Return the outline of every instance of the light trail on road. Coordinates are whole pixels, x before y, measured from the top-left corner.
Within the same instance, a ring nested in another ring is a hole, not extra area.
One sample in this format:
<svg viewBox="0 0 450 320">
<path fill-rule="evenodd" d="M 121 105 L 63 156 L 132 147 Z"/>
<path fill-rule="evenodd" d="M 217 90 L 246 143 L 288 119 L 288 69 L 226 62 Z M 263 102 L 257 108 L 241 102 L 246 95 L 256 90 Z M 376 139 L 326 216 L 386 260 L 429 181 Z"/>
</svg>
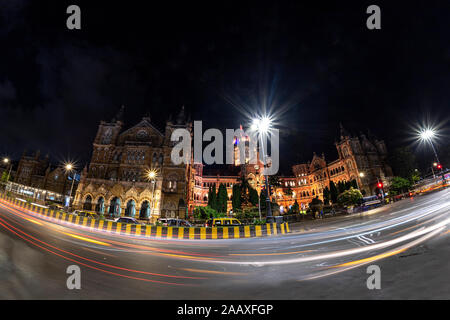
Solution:
<svg viewBox="0 0 450 320">
<path fill-rule="evenodd" d="M 438 193 L 418 198 L 413 202 L 402 201 L 379 209 L 374 213 L 333 218 L 329 220 L 306 222 L 299 227 L 314 226 L 309 232 L 262 238 L 215 240 L 160 240 L 141 237 L 132 237 L 102 232 L 68 224 L 60 224 L 4 202 L 0 202 L 0 240 L 16 243 L 26 242 L 33 246 L 29 250 L 39 252 L 40 261 L 55 261 L 55 266 L 62 265 L 56 260 L 69 262 L 85 267 L 83 271 L 87 298 L 93 295 L 113 298 L 125 289 L 129 297 L 159 298 L 163 295 L 170 298 L 209 298 L 227 296 L 234 298 L 240 296 L 257 297 L 256 289 L 262 286 L 281 287 L 295 287 L 299 281 L 319 281 L 324 278 L 337 279 L 363 265 L 392 259 L 434 239 L 448 238 L 450 190 L 443 190 Z M 54 266 L 51 271 L 44 269 L 35 270 L 42 282 L 66 277 L 63 271 Z M 4 250 L 0 254 L 0 259 L 7 254 Z M 107 291 L 102 287 L 102 283 L 108 287 Z M 63 291 L 57 294 L 67 294 Z"/>
</svg>

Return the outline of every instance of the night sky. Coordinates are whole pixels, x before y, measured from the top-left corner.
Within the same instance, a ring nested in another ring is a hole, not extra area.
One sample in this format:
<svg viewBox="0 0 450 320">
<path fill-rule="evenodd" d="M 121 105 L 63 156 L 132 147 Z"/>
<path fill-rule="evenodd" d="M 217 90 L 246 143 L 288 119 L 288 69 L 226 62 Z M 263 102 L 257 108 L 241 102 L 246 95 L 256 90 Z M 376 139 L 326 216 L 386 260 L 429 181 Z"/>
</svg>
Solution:
<svg viewBox="0 0 450 320">
<path fill-rule="evenodd" d="M 389 149 L 404 145 L 413 146 L 420 160 L 427 161 L 431 150 L 412 145 L 413 128 L 421 124 L 439 125 L 441 137 L 437 144 L 439 150 L 448 142 L 450 91 L 450 1 L 335 1 L 328 4 L 322 1 L 256 2 L 244 1 L 185 1 L 181 2 L 161 1 L 159 5 L 148 1 L 0 1 L 0 153 L 18 159 L 24 148 L 49 153 L 53 163 L 73 158 L 82 166 L 89 160 L 93 141 L 100 120 L 110 120 L 123 104 L 125 108 L 125 126 L 133 126 L 147 113 L 161 131 L 170 114 L 176 115 L 183 104 L 193 120 L 204 120 L 203 128 L 236 128 L 248 122 L 247 114 L 259 112 L 266 106 L 277 118 L 277 125 L 281 132 L 281 159 L 282 173 L 289 174 L 291 164 L 310 160 L 314 151 L 318 154 L 324 152 L 328 161 L 337 157 L 333 142 L 338 138 L 339 121 L 350 131 L 356 133 L 370 131 L 387 142 Z M 74 3 L 81 7 L 82 30 L 67 30 L 66 25 L 66 7 Z M 381 7 L 381 30 L 367 30 L 366 25 L 366 7 L 374 3 Z"/>
</svg>

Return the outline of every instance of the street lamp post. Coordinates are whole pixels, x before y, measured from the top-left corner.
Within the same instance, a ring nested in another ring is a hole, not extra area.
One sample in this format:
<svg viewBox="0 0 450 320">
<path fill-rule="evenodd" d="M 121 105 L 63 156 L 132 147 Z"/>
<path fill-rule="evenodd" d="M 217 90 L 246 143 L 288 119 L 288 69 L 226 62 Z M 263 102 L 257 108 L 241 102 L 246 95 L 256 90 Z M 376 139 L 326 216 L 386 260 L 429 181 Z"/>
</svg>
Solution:
<svg viewBox="0 0 450 320">
<path fill-rule="evenodd" d="M 154 200 L 154 195 L 156 180 L 155 182 L 156 176 L 156 172 L 155 170 L 151 170 L 147 172 L 147 177 L 150 181 L 151 179 L 152 187 L 152 193 L 150 206 L 150 210 L 148 219 L 150 220 L 150 219 L 152 215 Z"/>
<path fill-rule="evenodd" d="M 9 180 L 10 174 L 11 174 L 12 164 L 9 159 L 10 158 L 4 158 L 3 162 L 7 164 L 9 163 L 9 169 L 8 174 L 6 178 L 6 184 Z"/>
<path fill-rule="evenodd" d="M 437 135 L 436 134 L 435 130 L 429 128 L 421 131 L 419 135 L 421 140 L 428 142 L 431 146 L 436 160 L 436 166 L 441 164 L 440 163 L 436 150 L 436 149 L 433 142 L 433 138 Z M 433 177 L 435 177 L 434 169 L 432 167 Z M 443 174 L 442 177 L 443 181 L 445 181 L 444 178 Z M 442 168 L 441 171 L 442 173 Z"/>
<path fill-rule="evenodd" d="M 260 145 L 262 149 L 263 159 L 263 168 L 267 167 L 266 166 L 266 156 L 264 151 L 263 140 L 263 136 L 269 131 L 271 124 L 270 118 L 265 117 L 258 119 L 254 119 L 251 128 L 252 130 L 256 131 L 259 136 L 260 140 Z M 268 177 L 266 174 L 264 175 L 266 194 L 266 203 L 267 217 L 266 215 L 267 222 L 273 222 L 273 218 L 272 213 L 270 201 L 270 194 L 268 181 Z"/>
<path fill-rule="evenodd" d="M 75 178 L 75 172 L 72 177 L 71 189 L 70 190 L 69 196 L 69 200 L 67 204 L 67 208 L 69 209 L 70 208 L 70 204 L 72 195 Z M 65 169 L 67 173 L 68 171 L 68 176 L 70 176 L 70 174 L 74 169 L 74 168 L 73 164 L 69 163 L 65 165 Z"/>
</svg>

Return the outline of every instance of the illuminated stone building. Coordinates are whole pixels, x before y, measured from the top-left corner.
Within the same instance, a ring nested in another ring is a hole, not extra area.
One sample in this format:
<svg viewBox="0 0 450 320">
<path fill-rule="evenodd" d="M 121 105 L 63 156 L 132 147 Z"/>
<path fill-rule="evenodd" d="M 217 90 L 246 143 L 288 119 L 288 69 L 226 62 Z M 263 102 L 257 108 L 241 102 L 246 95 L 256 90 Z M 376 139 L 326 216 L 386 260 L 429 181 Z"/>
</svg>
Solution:
<svg viewBox="0 0 450 320">
<path fill-rule="evenodd" d="M 367 137 L 364 133 L 357 136 L 349 134 L 341 125 L 339 141 L 335 143 L 339 158 L 328 163 L 323 153 L 320 157 L 314 153 L 311 162 L 294 165 L 292 168 L 293 176 L 279 177 L 280 186 L 272 188 L 271 196 L 282 208 L 286 209 L 297 201 L 300 206 L 305 207 L 316 197 L 322 200 L 325 187 L 330 187 L 331 180 L 335 183 L 355 180 L 362 193 L 366 195 L 372 195 L 377 193 L 377 182 L 382 182 L 386 190 L 389 186 L 393 171 L 387 163 L 387 150 L 384 142 L 371 135 Z M 195 182 L 190 193 L 189 204 L 190 211 L 194 206 L 206 206 L 209 186 L 215 184 L 217 189 L 221 182 L 227 186 L 229 200 L 228 207 L 231 208 L 231 192 L 233 183 L 239 183 L 242 175 L 248 179 L 252 187 L 260 193 L 262 187 L 264 183 L 264 178 L 261 171 L 262 165 L 241 164 L 235 161 L 235 165 L 240 167 L 239 173 L 235 175 L 226 174 L 222 175 L 203 175 L 203 165 L 196 165 L 193 176 Z"/>
<path fill-rule="evenodd" d="M 178 128 L 185 128 L 191 131 L 191 123 L 185 119 L 184 106 L 175 120 L 167 120 L 164 133 L 153 125 L 149 116 L 144 116 L 140 122 L 128 129 L 124 129 L 123 116 L 123 106 L 116 117 L 109 122 L 101 121 L 93 144 L 92 156 L 89 165 L 84 168 L 79 186 L 76 192 L 74 206 L 80 209 L 91 210 L 115 216 L 129 216 L 144 219 L 154 220 L 160 217 L 177 217 L 184 218 L 186 214 L 186 198 L 189 176 L 191 169 L 188 165 L 174 165 L 171 160 L 171 151 L 174 144 L 170 139 L 173 131 Z M 156 177 L 153 181 L 147 176 L 150 169 L 156 171 Z"/>
<path fill-rule="evenodd" d="M 42 158 L 39 150 L 29 155 L 24 151 L 19 161 L 16 173 L 15 172 L 14 182 L 26 186 L 54 192 L 60 194 L 69 195 L 72 183 L 72 176 L 67 173 L 62 166 L 55 166 L 50 163 L 49 156 L 48 154 Z M 75 190 L 78 182 L 75 179 L 74 190 Z"/>
</svg>

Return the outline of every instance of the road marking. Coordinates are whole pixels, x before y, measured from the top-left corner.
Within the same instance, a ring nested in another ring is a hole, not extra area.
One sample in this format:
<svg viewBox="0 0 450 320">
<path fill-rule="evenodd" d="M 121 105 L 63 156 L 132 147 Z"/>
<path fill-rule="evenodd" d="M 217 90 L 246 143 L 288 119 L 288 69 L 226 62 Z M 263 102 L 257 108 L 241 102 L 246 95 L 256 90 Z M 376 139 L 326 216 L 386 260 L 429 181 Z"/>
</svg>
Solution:
<svg viewBox="0 0 450 320">
<path fill-rule="evenodd" d="M 214 274 L 229 275 L 237 275 L 241 276 L 246 275 L 249 273 L 231 272 L 216 271 L 210 270 L 195 269 L 187 268 L 182 268 L 179 270 L 189 271 L 187 272 L 202 273 Z"/>
<path fill-rule="evenodd" d="M 295 254 L 309 252 L 314 251 L 316 250 L 305 250 L 301 251 L 291 252 L 273 253 L 265 253 L 247 254 L 243 254 L 245 253 L 239 254 L 230 254 L 228 255 L 239 256 L 263 256 L 278 255 L 282 255 Z"/>
<path fill-rule="evenodd" d="M 110 244 L 103 242 L 99 241 L 84 237 L 68 233 L 62 232 L 64 234 L 71 237 L 81 240 L 89 242 L 106 246 L 110 246 Z"/>
<path fill-rule="evenodd" d="M 353 261 L 337 265 L 331 267 L 334 267 L 332 268 L 345 267 L 355 265 L 380 259 L 384 258 L 398 254 L 407 250 L 407 248 L 403 248 L 405 249 L 401 249 L 389 252 L 371 257 Z"/>
</svg>

